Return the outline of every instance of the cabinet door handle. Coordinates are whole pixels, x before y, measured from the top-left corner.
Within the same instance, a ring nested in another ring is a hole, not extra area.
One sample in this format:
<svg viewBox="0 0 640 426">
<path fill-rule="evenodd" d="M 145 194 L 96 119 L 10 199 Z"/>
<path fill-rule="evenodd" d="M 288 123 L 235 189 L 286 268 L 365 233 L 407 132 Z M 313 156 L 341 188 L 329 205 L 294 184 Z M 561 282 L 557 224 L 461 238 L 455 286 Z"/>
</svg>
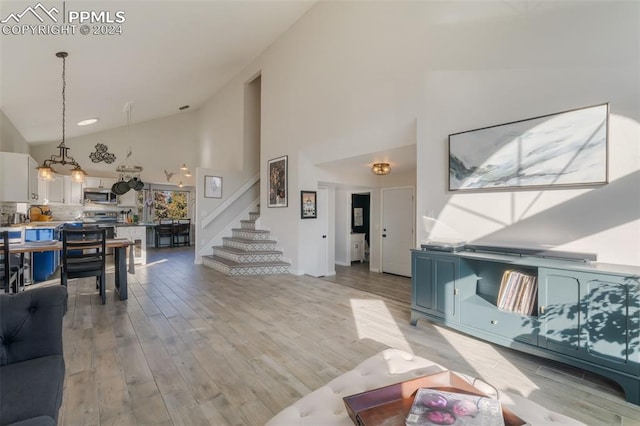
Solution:
<svg viewBox="0 0 640 426">
<path fill-rule="evenodd" d="M 459 294 L 459 290 L 460 289 L 456 288 L 454 290 L 454 296 Z"/>
<path fill-rule="evenodd" d="M 496 320 L 492 320 L 489 322 L 493 325 L 499 324 L 498 323 L 498 321 Z"/>
<path fill-rule="evenodd" d="M 544 305 L 539 307 L 539 312 L 540 314 L 544 314 L 545 312 L 545 307 Z"/>
</svg>

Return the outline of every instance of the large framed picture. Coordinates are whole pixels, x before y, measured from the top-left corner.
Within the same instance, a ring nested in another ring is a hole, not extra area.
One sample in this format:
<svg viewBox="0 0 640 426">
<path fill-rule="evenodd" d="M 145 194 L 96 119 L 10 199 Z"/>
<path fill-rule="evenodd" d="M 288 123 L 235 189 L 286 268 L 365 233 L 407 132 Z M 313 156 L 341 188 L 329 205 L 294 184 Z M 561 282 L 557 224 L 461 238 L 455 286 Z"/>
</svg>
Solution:
<svg viewBox="0 0 640 426">
<path fill-rule="evenodd" d="M 598 185 L 608 183 L 608 127 L 609 103 L 597 105 L 458 133 L 449 135 L 449 191 L 500 190 L 547 187 Z"/>
<path fill-rule="evenodd" d="M 317 218 L 317 191 L 301 191 L 301 219 L 313 219 Z"/>
<path fill-rule="evenodd" d="M 214 176 L 205 176 L 204 187 L 205 188 L 204 195 L 207 198 L 222 198 L 222 177 Z"/>
<path fill-rule="evenodd" d="M 287 190 L 288 181 L 287 168 L 288 156 L 284 156 L 268 160 L 268 207 L 288 207 L 288 188 Z"/>
</svg>

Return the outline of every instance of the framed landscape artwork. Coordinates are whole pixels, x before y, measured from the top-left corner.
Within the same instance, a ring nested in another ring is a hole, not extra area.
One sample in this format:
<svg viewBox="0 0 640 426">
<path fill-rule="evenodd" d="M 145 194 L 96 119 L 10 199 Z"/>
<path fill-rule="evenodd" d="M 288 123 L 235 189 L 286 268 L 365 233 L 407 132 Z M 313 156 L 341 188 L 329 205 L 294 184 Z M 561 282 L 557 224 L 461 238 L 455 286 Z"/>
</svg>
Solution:
<svg viewBox="0 0 640 426">
<path fill-rule="evenodd" d="M 207 198 L 222 198 L 222 177 L 212 176 L 205 176 L 205 185 L 204 183 L 205 191 L 204 196 Z"/>
<path fill-rule="evenodd" d="M 286 155 L 274 159 L 268 160 L 268 207 L 288 207 L 288 191 L 287 187 L 288 183 L 287 166 L 288 157 Z"/>
<path fill-rule="evenodd" d="M 301 191 L 301 219 L 313 219 L 317 218 L 317 191 Z"/>
<path fill-rule="evenodd" d="M 503 124 L 449 135 L 449 191 L 503 190 L 503 189 L 593 185 L 606 184 L 608 180 L 608 126 L 609 104 L 607 103 Z"/>
</svg>

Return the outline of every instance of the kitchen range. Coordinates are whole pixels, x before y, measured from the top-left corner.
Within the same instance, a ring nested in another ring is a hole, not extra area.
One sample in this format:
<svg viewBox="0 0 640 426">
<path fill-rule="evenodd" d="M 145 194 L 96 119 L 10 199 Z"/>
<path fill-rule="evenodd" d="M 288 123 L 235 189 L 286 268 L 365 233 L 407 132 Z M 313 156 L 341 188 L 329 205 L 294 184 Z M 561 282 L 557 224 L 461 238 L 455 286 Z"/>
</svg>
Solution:
<svg viewBox="0 0 640 426">
<path fill-rule="evenodd" d="M 118 213 L 115 211 L 105 211 L 89 210 L 83 212 L 83 216 L 82 221 L 83 224 L 96 224 L 100 228 L 104 228 L 106 231 L 106 235 L 107 239 L 112 239 L 115 235 L 115 230 L 114 228 L 117 223 L 118 219 Z M 112 250 L 107 250 L 107 254 L 112 254 Z"/>
</svg>

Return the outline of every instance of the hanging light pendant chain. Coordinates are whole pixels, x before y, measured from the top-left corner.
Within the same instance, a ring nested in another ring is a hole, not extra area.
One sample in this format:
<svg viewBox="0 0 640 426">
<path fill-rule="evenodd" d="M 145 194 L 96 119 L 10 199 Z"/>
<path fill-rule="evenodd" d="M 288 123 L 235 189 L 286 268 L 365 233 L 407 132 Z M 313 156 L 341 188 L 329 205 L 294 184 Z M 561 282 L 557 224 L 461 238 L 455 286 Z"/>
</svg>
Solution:
<svg viewBox="0 0 640 426">
<path fill-rule="evenodd" d="M 81 183 L 84 179 L 86 173 L 75 160 L 74 158 L 68 155 L 68 149 L 65 144 L 66 112 L 66 62 L 67 52 L 57 52 L 56 57 L 63 59 L 62 78 L 62 139 L 60 143 L 57 147 L 60 150 L 58 155 L 53 155 L 48 159 L 43 161 L 42 166 L 38 167 L 38 178 L 50 181 L 54 179 L 55 170 L 50 166 L 53 164 L 71 165 L 75 167 L 71 171 L 71 176 L 74 182 Z"/>
<path fill-rule="evenodd" d="M 62 134 L 62 143 L 64 146 L 65 138 L 65 131 L 66 99 L 66 54 L 62 56 L 63 63 L 62 78 Z"/>
</svg>

